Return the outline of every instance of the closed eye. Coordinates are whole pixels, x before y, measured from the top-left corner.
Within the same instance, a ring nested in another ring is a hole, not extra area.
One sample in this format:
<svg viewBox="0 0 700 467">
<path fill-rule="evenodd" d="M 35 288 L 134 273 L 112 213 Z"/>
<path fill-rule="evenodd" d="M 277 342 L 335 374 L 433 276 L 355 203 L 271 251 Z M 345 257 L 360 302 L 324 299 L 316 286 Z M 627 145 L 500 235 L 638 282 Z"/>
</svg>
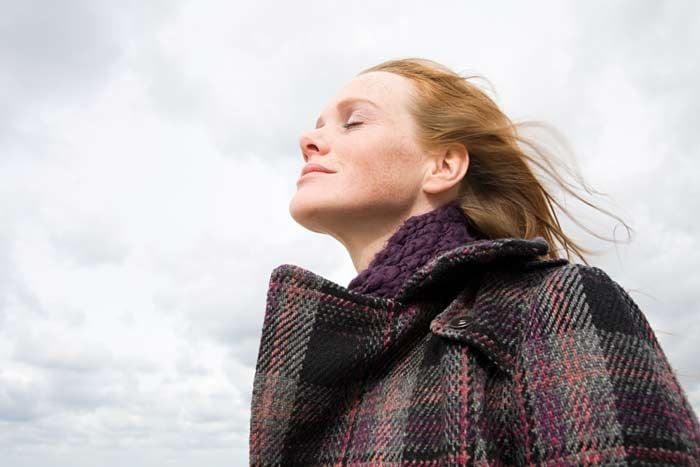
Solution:
<svg viewBox="0 0 700 467">
<path fill-rule="evenodd" d="M 362 124 L 364 122 L 353 122 L 345 124 L 342 126 L 347 129 L 351 127 L 357 126 Z"/>
</svg>

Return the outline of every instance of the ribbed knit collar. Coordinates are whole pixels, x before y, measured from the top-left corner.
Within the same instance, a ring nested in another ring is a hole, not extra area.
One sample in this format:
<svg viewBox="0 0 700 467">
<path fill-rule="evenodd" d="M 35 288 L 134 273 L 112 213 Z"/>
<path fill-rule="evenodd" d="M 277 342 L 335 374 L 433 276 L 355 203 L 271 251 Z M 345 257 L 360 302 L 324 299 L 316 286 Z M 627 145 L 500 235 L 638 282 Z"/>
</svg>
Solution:
<svg viewBox="0 0 700 467">
<path fill-rule="evenodd" d="M 394 298 L 403 284 L 416 270 L 441 253 L 481 238 L 477 230 L 470 225 L 466 216 L 455 200 L 429 212 L 407 218 L 392 235 L 381 250 L 377 252 L 368 266 L 349 282 L 348 289 L 356 292 L 384 298 Z"/>
</svg>

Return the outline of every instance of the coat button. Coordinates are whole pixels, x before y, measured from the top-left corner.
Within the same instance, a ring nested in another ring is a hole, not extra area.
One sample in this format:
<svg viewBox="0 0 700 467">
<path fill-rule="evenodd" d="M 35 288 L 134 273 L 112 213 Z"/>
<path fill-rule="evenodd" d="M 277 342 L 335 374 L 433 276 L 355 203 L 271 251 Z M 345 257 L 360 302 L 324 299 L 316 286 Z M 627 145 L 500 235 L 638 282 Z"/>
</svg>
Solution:
<svg viewBox="0 0 700 467">
<path fill-rule="evenodd" d="M 473 323 L 474 322 L 465 317 L 456 317 L 449 321 L 449 323 L 448 323 L 450 327 L 460 329 L 464 329 L 470 327 Z"/>
</svg>

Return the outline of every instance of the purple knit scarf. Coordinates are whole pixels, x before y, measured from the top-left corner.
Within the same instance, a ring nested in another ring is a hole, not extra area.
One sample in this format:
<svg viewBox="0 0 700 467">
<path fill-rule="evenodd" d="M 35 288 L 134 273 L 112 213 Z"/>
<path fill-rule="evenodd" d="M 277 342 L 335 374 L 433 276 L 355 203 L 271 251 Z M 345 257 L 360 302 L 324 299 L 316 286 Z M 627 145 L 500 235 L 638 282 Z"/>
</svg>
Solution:
<svg viewBox="0 0 700 467">
<path fill-rule="evenodd" d="M 347 288 L 356 292 L 386 298 L 394 298 L 405 281 L 418 269 L 439 254 L 482 237 L 477 230 L 468 225 L 468 219 L 459 206 L 458 202 L 454 200 L 429 212 L 407 218 L 388 240 L 384 247 L 376 253 L 369 266 L 352 279 Z"/>
</svg>

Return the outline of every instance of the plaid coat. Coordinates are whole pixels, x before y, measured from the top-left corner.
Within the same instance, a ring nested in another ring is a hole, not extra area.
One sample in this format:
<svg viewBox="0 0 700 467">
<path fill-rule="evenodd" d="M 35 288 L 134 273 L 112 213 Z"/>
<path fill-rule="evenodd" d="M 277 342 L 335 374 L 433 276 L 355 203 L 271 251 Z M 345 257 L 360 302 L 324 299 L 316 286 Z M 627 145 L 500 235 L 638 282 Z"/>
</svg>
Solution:
<svg viewBox="0 0 700 467">
<path fill-rule="evenodd" d="M 512 238 L 474 241 L 436 256 L 407 279 L 396 299 L 379 298 L 353 292 L 305 269 L 287 263 L 272 270 L 252 394 L 249 447 L 250 465 L 452 466 L 480 465 L 699 465 L 700 448 L 698 420 L 643 314 L 624 289 L 600 269 L 559 259 L 541 259 L 550 247 L 542 237 L 529 240 Z"/>
</svg>

